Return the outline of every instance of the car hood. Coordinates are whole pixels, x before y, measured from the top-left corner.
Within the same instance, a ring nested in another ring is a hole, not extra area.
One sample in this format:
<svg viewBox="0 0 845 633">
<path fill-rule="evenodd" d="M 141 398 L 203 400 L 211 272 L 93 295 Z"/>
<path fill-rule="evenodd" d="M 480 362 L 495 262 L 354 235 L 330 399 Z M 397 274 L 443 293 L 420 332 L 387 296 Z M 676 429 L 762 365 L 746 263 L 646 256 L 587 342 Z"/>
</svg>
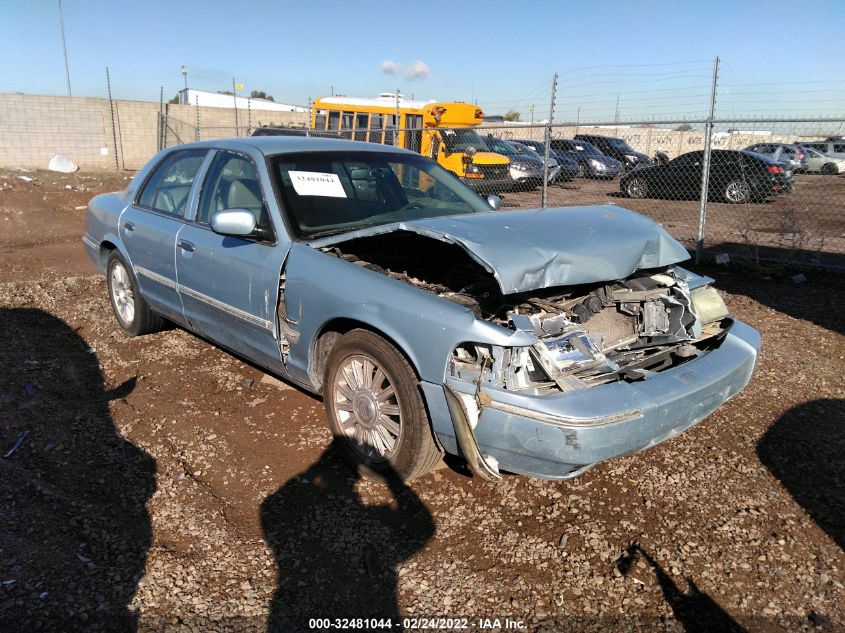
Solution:
<svg viewBox="0 0 845 633">
<path fill-rule="evenodd" d="M 689 259 L 688 251 L 657 223 L 635 212 L 613 205 L 557 208 L 469 214 L 402 222 L 359 230 L 313 241 L 311 245 L 317 248 L 358 238 L 400 231 L 408 231 L 461 246 L 475 260 L 494 275 L 503 294 L 521 293 L 550 287 L 618 280 L 627 277 L 637 270 L 665 266 Z"/>
</svg>

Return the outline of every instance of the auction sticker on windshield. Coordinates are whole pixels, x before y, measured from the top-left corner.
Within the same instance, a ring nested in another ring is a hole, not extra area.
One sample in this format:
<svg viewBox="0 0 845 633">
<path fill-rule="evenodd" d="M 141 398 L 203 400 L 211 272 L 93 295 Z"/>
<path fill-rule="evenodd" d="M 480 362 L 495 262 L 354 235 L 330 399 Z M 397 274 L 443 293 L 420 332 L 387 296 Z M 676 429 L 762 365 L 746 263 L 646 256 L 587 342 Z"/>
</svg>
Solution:
<svg viewBox="0 0 845 633">
<path fill-rule="evenodd" d="M 346 198 L 347 196 L 337 174 L 305 171 L 294 171 L 287 171 L 291 179 L 291 182 L 297 194 L 301 196 L 316 196 L 342 198 Z"/>
</svg>

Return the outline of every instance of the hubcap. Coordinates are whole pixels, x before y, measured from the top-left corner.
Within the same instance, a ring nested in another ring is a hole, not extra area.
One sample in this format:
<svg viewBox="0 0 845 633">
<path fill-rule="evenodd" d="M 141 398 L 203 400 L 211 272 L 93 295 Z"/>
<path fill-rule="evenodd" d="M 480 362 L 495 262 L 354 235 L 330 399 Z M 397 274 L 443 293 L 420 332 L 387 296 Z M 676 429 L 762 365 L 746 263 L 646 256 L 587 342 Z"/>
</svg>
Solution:
<svg viewBox="0 0 845 633">
<path fill-rule="evenodd" d="M 363 355 L 354 355 L 347 358 L 334 375 L 334 406 L 342 430 L 357 452 L 374 462 L 388 460 L 395 452 L 401 429 L 400 403 L 394 388 L 385 371 L 372 359 Z"/>
<path fill-rule="evenodd" d="M 120 263 L 116 263 L 112 268 L 111 279 L 111 292 L 114 306 L 119 318 L 126 324 L 131 324 L 134 319 L 134 297 L 129 276 L 124 266 Z"/>
<path fill-rule="evenodd" d="M 742 202 L 747 198 L 748 186 L 743 182 L 733 182 L 728 185 L 726 196 L 731 202 Z"/>
<path fill-rule="evenodd" d="M 628 192 L 631 197 L 642 197 L 644 194 L 644 185 L 639 179 L 635 179 L 628 184 Z"/>
</svg>

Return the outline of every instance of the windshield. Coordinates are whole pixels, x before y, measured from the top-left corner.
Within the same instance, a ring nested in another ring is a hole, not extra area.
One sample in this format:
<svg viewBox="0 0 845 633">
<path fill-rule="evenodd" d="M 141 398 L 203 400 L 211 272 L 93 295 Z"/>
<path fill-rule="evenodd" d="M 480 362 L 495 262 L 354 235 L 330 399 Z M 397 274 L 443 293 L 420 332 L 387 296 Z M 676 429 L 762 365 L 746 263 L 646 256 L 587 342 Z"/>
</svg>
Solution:
<svg viewBox="0 0 845 633">
<path fill-rule="evenodd" d="M 824 157 L 821 153 L 814 149 L 806 147 L 804 147 L 804 152 L 807 153 L 810 157 L 815 158 L 824 158 Z"/>
<path fill-rule="evenodd" d="M 500 154 L 512 156 L 521 153 L 516 146 L 509 142 L 501 139 L 494 138 L 491 142 L 491 150 Z"/>
<path fill-rule="evenodd" d="M 274 174 L 277 178 L 284 208 L 298 236 L 309 239 L 379 225 L 449 215 L 456 215 L 492 211 L 487 203 L 455 177 L 430 160 L 420 156 L 385 152 L 336 151 L 283 155 L 273 158 Z"/>
<path fill-rule="evenodd" d="M 613 148 L 618 150 L 624 153 L 628 153 L 630 154 L 635 152 L 627 143 L 624 139 L 614 138 L 609 138 L 608 141 Z"/>
<path fill-rule="evenodd" d="M 449 152 L 465 152 L 471 149 L 478 151 L 491 151 L 484 138 L 471 129 L 442 129 L 441 135 L 446 146 Z"/>
</svg>

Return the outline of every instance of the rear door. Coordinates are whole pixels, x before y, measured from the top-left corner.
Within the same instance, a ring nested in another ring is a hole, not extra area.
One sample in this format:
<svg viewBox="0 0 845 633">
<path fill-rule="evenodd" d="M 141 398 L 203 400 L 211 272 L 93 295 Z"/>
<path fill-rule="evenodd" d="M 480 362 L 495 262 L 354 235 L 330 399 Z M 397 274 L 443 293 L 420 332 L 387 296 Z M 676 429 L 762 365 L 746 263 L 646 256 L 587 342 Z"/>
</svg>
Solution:
<svg viewBox="0 0 845 633">
<path fill-rule="evenodd" d="M 257 164 L 252 157 L 234 151 L 215 150 L 196 196 L 196 205 L 178 236 L 175 259 L 179 293 L 184 307 L 184 316 L 192 329 L 266 367 L 283 371 L 278 340 L 276 309 L 278 301 L 281 269 L 289 247 L 289 242 L 276 243 L 277 232 L 269 215 L 265 190 L 270 191 L 269 181 L 262 182 Z M 260 236 L 245 238 L 219 235 L 211 229 L 211 218 L 215 212 L 234 208 L 248 210 L 256 216 L 256 223 L 265 233 Z"/>
<path fill-rule="evenodd" d="M 151 174 L 140 190 L 139 194 L 121 215 L 119 225 L 120 237 L 128 255 L 143 297 L 155 311 L 178 323 L 184 323 L 182 306 L 176 287 L 175 252 L 176 235 L 184 225 L 184 214 L 189 204 L 195 177 L 208 151 L 204 149 L 179 151 L 169 154 Z"/>
</svg>

